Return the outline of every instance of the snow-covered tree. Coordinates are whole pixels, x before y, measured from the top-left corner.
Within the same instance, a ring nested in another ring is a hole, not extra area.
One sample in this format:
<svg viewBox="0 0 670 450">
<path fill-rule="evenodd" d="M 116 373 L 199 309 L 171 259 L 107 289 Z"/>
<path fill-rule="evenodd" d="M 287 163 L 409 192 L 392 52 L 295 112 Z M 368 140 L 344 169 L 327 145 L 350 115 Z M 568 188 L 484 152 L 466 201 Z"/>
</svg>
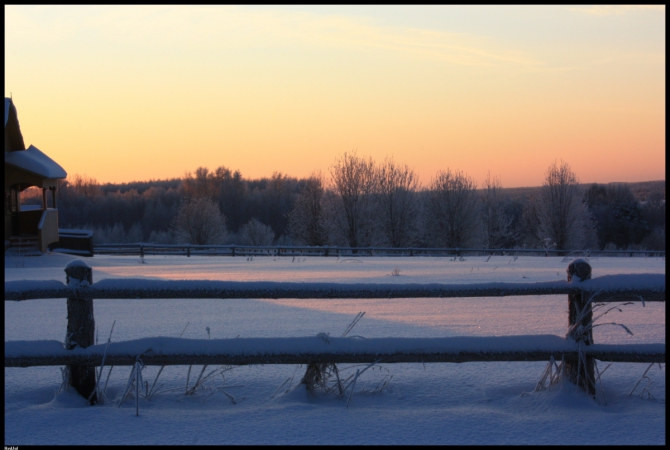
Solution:
<svg viewBox="0 0 670 450">
<path fill-rule="evenodd" d="M 321 246 L 328 244 L 328 235 L 325 220 L 325 213 L 323 205 L 324 189 L 323 182 L 321 174 L 317 172 L 312 174 L 306 181 L 296 199 L 294 208 L 289 215 L 288 220 L 288 231 L 292 239 L 297 243 L 302 245 Z"/>
<path fill-rule="evenodd" d="M 128 230 L 126 234 L 126 242 L 138 243 L 143 241 L 143 237 L 142 228 L 140 223 L 134 223 Z"/>
<path fill-rule="evenodd" d="M 604 248 L 609 243 L 613 243 L 617 249 L 625 249 L 639 244 L 650 232 L 649 224 L 644 219 L 641 206 L 635 197 L 629 185 L 616 183 L 605 186 L 596 184 L 591 185 L 586 192 L 586 202 L 598 224 L 598 235 L 600 248 Z"/>
<path fill-rule="evenodd" d="M 396 164 L 391 158 L 386 158 L 382 165 L 377 168 L 377 203 L 376 214 L 378 218 L 378 224 L 384 244 L 394 247 L 406 247 L 411 245 L 416 235 L 416 221 L 419 210 L 417 200 L 418 179 L 413 169 L 406 165 Z"/>
<path fill-rule="evenodd" d="M 538 236 L 541 240 L 550 239 L 558 250 L 568 250 L 581 249 L 591 245 L 597 237 L 592 217 L 584 200 L 584 196 L 575 174 L 567 163 L 561 161 L 560 166 L 555 162 L 548 168 L 542 188 L 538 208 L 538 217 L 539 221 Z"/>
<path fill-rule="evenodd" d="M 118 222 L 110 226 L 96 226 L 92 227 L 93 237 L 93 244 L 99 244 L 124 243 L 128 241 L 126 241 L 125 231 L 122 224 Z"/>
<path fill-rule="evenodd" d="M 425 210 L 426 214 L 425 224 L 433 245 L 450 248 L 463 248 L 476 245 L 479 237 L 480 231 L 479 203 L 477 198 L 475 182 L 460 171 L 452 173 L 448 168 L 447 171 L 440 171 L 432 181 L 427 197 Z"/>
<path fill-rule="evenodd" d="M 512 228 L 512 224 L 513 218 L 505 212 L 505 205 L 502 190 L 502 184 L 499 178 L 491 178 L 490 173 L 484 183 L 481 212 L 483 223 L 483 243 L 485 247 L 490 249 L 503 248 L 509 245 L 513 245 L 516 240 L 517 235 Z"/>
<path fill-rule="evenodd" d="M 275 238 L 275 234 L 271 227 L 264 224 L 255 218 L 251 218 L 246 224 L 242 226 L 239 233 L 242 244 L 253 246 L 269 246 L 273 244 Z"/>
<path fill-rule="evenodd" d="M 174 237 L 170 231 L 158 231 L 152 230 L 148 238 L 147 242 L 157 244 L 174 244 Z"/>
<path fill-rule="evenodd" d="M 333 190 L 336 195 L 333 199 L 334 203 L 330 205 L 331 217 L 335 230 L 342 234 L 347 243 L 351 247 L 355 247 L 371 245 L 374 233 L 373 202 L 372 195 L 374 191 L 376 178 L 375 176 L 374 163 L 371 158 L 366 160 L 358 156 L 354 153 L 345 153 L 342 158 L 338 158 L 330 168 Z"/>
<path fill-rule="evenodd" d="M 207 197 L 196 197 L 184 202 L 180 208 L 174 220 L 173 225 L 174 234 L 177 241 L 183 243 L 188 243 L 196 245 L 217 244 L 222 244 L 227 236 L 225 216 L 220 211 L 218 206 L 214 201 Z"/>
<path fill-rule="evenodd" d="M 540 231 L 539 206 L 540 201 L 538 197 L 539 196 L 531 195 L 524 199 L 519 227 L 521 236 L 520 240 L 524 248 L 543 248 L 546 244 L 545 238 L 539 235 Z"/>
</svg>

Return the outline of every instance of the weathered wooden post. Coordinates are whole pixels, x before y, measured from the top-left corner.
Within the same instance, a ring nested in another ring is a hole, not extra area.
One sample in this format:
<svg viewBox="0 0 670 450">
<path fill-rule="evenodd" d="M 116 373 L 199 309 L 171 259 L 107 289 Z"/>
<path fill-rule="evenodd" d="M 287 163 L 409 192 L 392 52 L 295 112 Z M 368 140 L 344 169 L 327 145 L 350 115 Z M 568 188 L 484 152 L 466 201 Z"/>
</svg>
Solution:
<svg viewBox="0 0 670 450">
<path fill-rule="evenodd" d="M 568 294 L 569 308 L 569 327 L 573 327 L 573 331 L 571 337 L 584 345 L 589 345 L 593 343 L 593 338 L 592 327 L 585 331 L 586 327 L 590 327 L 593 315 L 591 305 L 583 292 L 574 294 Z M 566 361 L 566 373 L 569 377 L 570 381 L 578 385 L 587 391 L 590 395 L 595 395 L 594 358 L 586 356 L 585 361 Z M 579 282 L 590 279 L 592 270 L 590 265 L 582 258 L 573 260 L 568 266 L 567 271 L 567 276 L 568 282 Z"/>
<path fill-rule="evenodd" d="M 95 328 L 92 298 L 81 298 L 75 289 L 87 287 L 92 284 L 92 268 L 80 260 L 74 260 L 65 267 L 66 277 L 66 284 L 75 290 L 67 300 L 67 316 L 68 320 L 66 340 L 65 344 L 68 351 L 77 347 L 85 348 L 94 344 Z M 93 404 L 98 403 L 95 391 L 96 380 L 95 375 L 95 367 L 69 365 L 69 384 L 75 388 L 77 392 Z"/>
</svg>

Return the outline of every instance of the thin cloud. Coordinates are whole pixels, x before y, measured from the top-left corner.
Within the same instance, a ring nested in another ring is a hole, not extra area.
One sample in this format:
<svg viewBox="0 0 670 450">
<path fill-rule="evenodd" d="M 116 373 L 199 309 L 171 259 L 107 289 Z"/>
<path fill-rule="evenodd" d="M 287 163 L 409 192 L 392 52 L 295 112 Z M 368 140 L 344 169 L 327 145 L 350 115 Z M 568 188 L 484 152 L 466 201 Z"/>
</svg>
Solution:
<svg viewBox="0 0 670 450">
<path fill-rule="evenodd" d="M 642 10 L 651 10 L 663 12 L 665 11 L 665 5 L 594 5 L 592 6 L 583 6 L 570 8 L 571 11 L 589 15 L 599 16 L 618 15 L 622 15 Z"/>
<path fill-rule="evenodd" d="M 192 48 L 196 51 L 238 48 L 268 48 L 284 46 L 324 47 L 337 47 L 355 50 L 382 49 L 424 59 L 430 59 L 465 66 L 487 66 L 505 64 L 533 67 L 542 64 L 519 49 L 509 49 L 489 38 L 475 35 L 405 27 L 382 26 L 370 19 L 337 15 L 324 15 L 306 12 L 249 9 L 241 7 L 203 6 L 194 7 L 176 6 L 117 6 L 51 7 L 43 6 L 29 8 L 13 7 L 13 24 L 9 21 L 6 35 L 21 39 L 59 41 L 78 39 L 87 35 L 116 45 L 143 46 L 158 48 Z"/>
<path fill-rule="evenodd" d="M 273 33 L 276 37 L 288 39 L 308 45 L 328 45 L 355 49 L 376 48 L 468 66 L 477 65 L 483 66 L 504 63 L 530 66 L 540 64 L 537 60 L 525 55 L 522 51 L 503 49 L 489 39 L 480 36 L 404 27 L 394 27 L 379 25 L 368 19 L 339 16 L 325 16 L 303 13 L 299 15 L 292 13 L 281 13 L 283 19 L 274 23 Z"/>
</svg>

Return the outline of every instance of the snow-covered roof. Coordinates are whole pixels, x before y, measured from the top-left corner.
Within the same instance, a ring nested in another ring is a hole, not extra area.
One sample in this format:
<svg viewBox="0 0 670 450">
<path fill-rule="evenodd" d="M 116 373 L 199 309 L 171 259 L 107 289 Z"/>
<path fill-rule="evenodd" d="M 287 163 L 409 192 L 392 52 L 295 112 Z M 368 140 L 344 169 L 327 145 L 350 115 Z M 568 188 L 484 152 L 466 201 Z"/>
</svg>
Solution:
<svg viewBox="0 0 670 450">
<path fill-rule="evenodd" d="M 61 166 L 35 147 L 31 145 L 28 149 L 10 152 L 5 151 L 5 163 L 9 164 L 40 176 L 53 179 L 66 178 L 68 174 Z M 5 103 L 7 113 L 7 100 Z"/>
<path fill-rule="evenodd" d="M 12 101 L 11 103 L 11 99 L 7 98 L 5 98 L 4 118 L 4 126 L 6 127 L 7 125 L 10 108 Z"/>
</svg>

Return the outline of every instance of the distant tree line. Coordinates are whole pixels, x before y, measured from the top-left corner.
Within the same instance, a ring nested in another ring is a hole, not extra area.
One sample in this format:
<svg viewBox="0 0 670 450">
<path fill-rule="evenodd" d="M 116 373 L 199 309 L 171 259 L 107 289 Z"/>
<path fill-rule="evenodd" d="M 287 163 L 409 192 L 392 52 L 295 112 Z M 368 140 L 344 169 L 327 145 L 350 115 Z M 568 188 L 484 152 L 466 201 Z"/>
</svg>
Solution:
<svg viewBox="0 0 670 450">
<path fill-rule="evenodd" d="M 60 228 L 80 228 L 93 230 L 95 243 L 147 242 L 166 243 L 272 245 L 331 245 L 355 247 L 380 246 L 397 247 L 542 248 L 564 250 L 594 249 L 665 250 L 665 186 L 647 192 L 644 200 L 637 199 L 628 184 L 581 185 L 567 162 L 554 163 L 546 170 L 543 185 L 521 197 L 511 197 L 498 178 L 489 175 L 480 189 L 469 176 L 457 170 L 439 170 L 427 186 L 421 186 L 413 169 L 390 158 L 380 163 L 353 153 L 343 153 L 330 167 L 328 175 L 317 172 L 302 180 L 277 173 L 268 178 L 247 179 L 223 166 L 212 171 L 201 167 L 179 179 L 101 185 L 93 178 L 75 174 L 59 183 L 57 198 Z M 22 204 L 41 203 L 41 192 L 28 190 L 22 194 Z"/>
</svg>

